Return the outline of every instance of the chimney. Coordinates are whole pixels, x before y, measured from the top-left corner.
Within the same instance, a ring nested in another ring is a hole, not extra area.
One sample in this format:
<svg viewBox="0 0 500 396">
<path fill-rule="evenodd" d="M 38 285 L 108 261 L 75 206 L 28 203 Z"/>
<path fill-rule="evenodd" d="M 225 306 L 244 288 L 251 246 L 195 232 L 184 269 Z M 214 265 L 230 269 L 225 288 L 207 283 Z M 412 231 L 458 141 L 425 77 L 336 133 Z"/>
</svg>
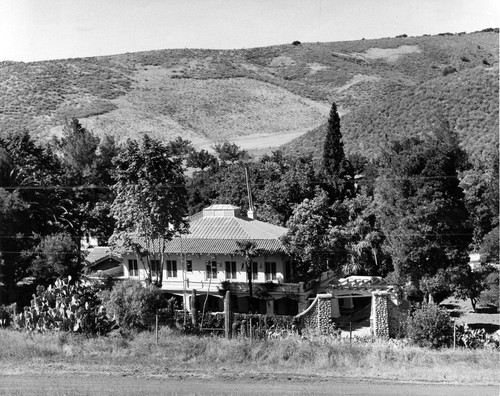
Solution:
<svg viewBox="0 0 500 396">
<path fill-rule="evenodd" d="M 248 194 L 249 208 L 247 213 L 247 217 L 251 219 L 256 219 L 256 212 L 255 208 L 253 204 L 252 194 L 251 190 L 249 172 L 248 165 L 245 164 L 245 172 L 247 187 Z"/>
</svg>

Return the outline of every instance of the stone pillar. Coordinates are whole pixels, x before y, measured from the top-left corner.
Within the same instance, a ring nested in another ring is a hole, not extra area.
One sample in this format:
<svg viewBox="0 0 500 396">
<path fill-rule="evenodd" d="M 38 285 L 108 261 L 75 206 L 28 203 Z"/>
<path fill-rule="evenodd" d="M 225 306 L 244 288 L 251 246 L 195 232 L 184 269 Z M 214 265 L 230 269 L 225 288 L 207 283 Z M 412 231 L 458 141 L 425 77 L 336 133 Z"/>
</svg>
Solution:
<svg viewBox="0 0 500 396">
<path fill-rule="evenodd" d="M 332 298 L 332 294 L 319 294 L 318 297 L 317 322 L 318 329 L 320 334 L 324 335 L 331 334 L 335 330 L 335 326 L 331 319 L 332 305 L 331 307 Z"/>
<path fill-rule="evenodd" d="M 372 304 L 370 321 L 371 323 L 371 332 L 373 336 L 380 338 L 389 338 L 389 322 L 388 299 L 388 293 L 383 291 L 379 291 L 377 292 L 372 292 Z"/>
</svg>

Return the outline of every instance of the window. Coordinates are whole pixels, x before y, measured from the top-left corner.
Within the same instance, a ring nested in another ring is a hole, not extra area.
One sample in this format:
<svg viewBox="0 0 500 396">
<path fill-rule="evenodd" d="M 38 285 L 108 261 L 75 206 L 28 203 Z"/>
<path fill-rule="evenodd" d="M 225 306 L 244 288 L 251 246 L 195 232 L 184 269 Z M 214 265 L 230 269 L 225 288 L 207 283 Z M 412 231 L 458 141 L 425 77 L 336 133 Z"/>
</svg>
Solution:
<svg viewBox="0 0 500 396">
<path fill-rule="evenodd" d="M 258 280 L 258 263 L 256 262 L 252 262 L 251 266 L 252 280 Z M 248 278 L 248 274 L 247 272 L 247 276 Z"/>
<path fill-rule="evenodd" d="M 176 260 L 167 260 L 166 262 L 167 272 L 167 276 L 168 278 L 173 277 L 177 277 L 177 264 Z"/>
<path fill-rule="evenodd" d="M 161 264 L 160 260 L 154 259 L 152 260 L 151 261 L 151 276 L 154 277 L 159 277 L 160 275 L 161 268 Z"/>
<path fill-rule="evenodd" d="M 192 260 L 186 260 L 186 271 L 189 272 L 193 272 L 192 265 Z"/>
<path fill-rule="evenodd" d="M 217 262 L 215 261 L 207 261 L 206 264 L 206 279 L 217 279 Z"/>
<path fill-rule="evenodd" d="M 265 262 L 265 277 L 266 281 L 270 281 L 275 280 L 277 279 L 276 274 L 276 263 L 274 262 Z"/>
<path fill-rule="evenodd" d="M 226 269 L 225 274 L 226 279 L 236 279 L 236 262 L 234 261 L 226 261 L 225 264 Z"/>
<path fill-rule="evenodd" d="M 135 259 L 129 259 L 128 262 L 129 272 L 129 276 L 137 276 L 139 275 L 138 268 L 137 260 Z"/>
</svg>

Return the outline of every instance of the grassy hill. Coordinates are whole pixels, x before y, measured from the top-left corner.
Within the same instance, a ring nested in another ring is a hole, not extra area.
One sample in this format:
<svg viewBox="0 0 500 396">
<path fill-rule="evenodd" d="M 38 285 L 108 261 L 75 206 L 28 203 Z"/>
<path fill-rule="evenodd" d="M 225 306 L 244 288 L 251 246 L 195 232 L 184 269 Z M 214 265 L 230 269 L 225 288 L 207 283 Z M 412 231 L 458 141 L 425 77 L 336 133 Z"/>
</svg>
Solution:
<svg viewBox="0 0 500 396">
<path fill-rule="evenodd" d="M 444 34 L 435 36 L 405 37 L 325 43 L 291 44 L 242 50 L 163 50 L 99 57 L 27 63 L 17 62 L 0 62 L 0 134 L 27 129 L 41 140 L 59 132 L 66 119 L 76 117 L 97 134 L 112 134 L 122 139 L 148 133 L 166 140 L 181 135 L 201 147 L 208 147 L 218 140 L 229 139 L 251 150 L 266 151 L 286 143 L 285 150 L 292 152 L 312 151 L 319 156 L 331 102 L 336 101 L 342 115 L 342 129 L 347 150 L 361 152 L 369 156 L 375 155 L 383 142 L 395 136 L 426 132 L 431 122 L 430 114 L 444 118 L 461 134 L 464 146 L 472 152 L 481 154 L 498 138 L 498 32 L 489 31 L 469 34 Z"/>
</svg>

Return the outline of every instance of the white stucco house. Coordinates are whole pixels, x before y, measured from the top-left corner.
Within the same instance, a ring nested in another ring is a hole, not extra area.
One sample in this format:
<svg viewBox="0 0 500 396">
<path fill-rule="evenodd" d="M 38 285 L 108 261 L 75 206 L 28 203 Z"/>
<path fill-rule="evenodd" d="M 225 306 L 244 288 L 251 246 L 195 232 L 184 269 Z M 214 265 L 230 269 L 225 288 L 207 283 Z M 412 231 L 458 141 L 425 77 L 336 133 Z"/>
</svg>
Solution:
<svg viewBox="0 0 500 396">
<path fill-rule="evenodd" d="M 286 228 L 278 226 L 252 218 L 254 213 L 249 212 L 250 217 L 242 216 L 239 207 L 219 204 L 208 207 L 201 212 L 189 217 L 189 234 L 174 238 L 166 244 L 161 288 L 164 292 L 177 298 L 180 304 L 185 303 L 186 308 L 190 308 L 192 291 L 196 290 L 198 306 L 211 311 L 223 311 L 223 296 L 225 290 L 231 290 L 233 295 L 232 306 L 235 312 L 249 312 L 249 289 L 245 258 L 237 253 L 238 248 L 237 241 L 253 241 L 259 251 L 259 255 L 253 259 L 252 276 L 254 307 L 259 313 L 295 315 L 307 308 L 308 293 L 304 289 L 304 283 L 290 283 L 294 273 L 291 262 L 279 238 L 287 232 Z M 122 255 L 123 279 L 146 280 L 147 270 L 141 260 L 132 251 Z"/>
</svg>

